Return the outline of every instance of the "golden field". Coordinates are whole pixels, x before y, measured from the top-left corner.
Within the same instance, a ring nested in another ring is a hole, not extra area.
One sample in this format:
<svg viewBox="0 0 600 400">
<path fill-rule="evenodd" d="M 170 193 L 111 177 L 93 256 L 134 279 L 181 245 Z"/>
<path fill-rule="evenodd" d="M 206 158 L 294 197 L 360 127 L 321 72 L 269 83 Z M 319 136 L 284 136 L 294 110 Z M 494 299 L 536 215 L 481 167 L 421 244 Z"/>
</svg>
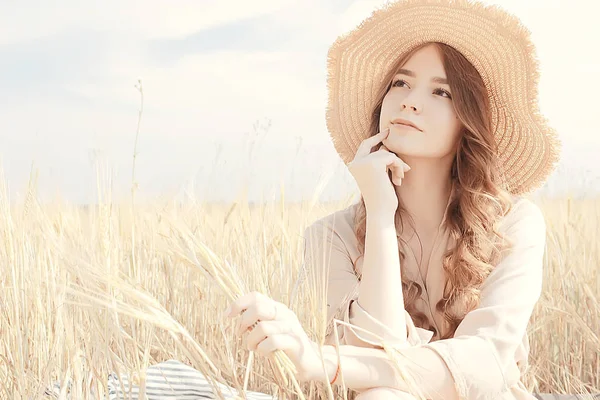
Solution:
<svg viewBox="0 0 600 400">
<path fill-rule="evenodd" d="M 84 209 L 57 202 L 41 205 L 32 186 L 24 202 L 10 206 L 3 178 L 0 196 L 0 398 L 42 399 L 45 388 L 56 380 L 72 379 L 72 398 L 92 398 L 90 392 L 105 393 L 107 373 L 117 370 L 142 377 L 146 366 L 174 358 L 237 388 L 243 381 L 249 355 L 242 341 L 233 338 L 232 327 L 220 318 L 233 293 L 222 289 L 226 286 L 262 292 L 294 309 L 308 332 L 316 338 L 321 330 L 319 303 L 297 282 L 302 266 L 303 229 L 318 218 L 350 205 L 351 199 L 332 204 L 310 203 L 286 204 L 283 192 L 279 202 L 251 207 L 243 199 L 222 206 L 190 202 L 184 205 L 169 202 L 112 204 L 108 192 L 99 207 Z M 534 199 L 546 215 L 548 231 L 543 295 L 530 322 L 531 368 L 525 382 L 534 393 L 573 393 L 600 392 L 600 244 L 597 236 L 600 228 L 600 199 Z M 293 386 L 279 388 L 274 382 L 274 368 L 258 355 L 251 364 L 248 389 L 270 393 L 288 393 L 292 399 Z M 202 272 L 201 263 L 188 261 L 202 249 L 210 248 L 228 268 L 229 284 L 219 284 Z M 305 398 L 325 398 L 324 385 L 303 384 Z"/>
</svg>

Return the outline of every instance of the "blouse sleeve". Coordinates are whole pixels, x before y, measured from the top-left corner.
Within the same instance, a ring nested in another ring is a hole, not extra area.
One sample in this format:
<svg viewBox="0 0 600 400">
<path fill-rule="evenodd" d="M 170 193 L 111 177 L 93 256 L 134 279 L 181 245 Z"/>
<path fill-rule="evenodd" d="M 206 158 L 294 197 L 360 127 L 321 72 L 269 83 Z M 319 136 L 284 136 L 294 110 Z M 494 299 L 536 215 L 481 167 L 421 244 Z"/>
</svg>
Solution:
<svg viewBox="0 0 600 400">
<path fill-rule="evenodd" d="M 521 199 L 506 218 L 502 231 L 513 246 L 488 276 L 480 288 L 480 305 L 467 314 L 458 326 L 453 338 L 428 343 L 431 338 L 431 332 L 415 327 L 407 313 L 408 346 L 400 350 L 410 362 L 404 363 L 405 371 L 427 384 L 430 399 L 498 399 L 520 380 L 520 372 L 515 359 L 515 354 L 524 337 L 533 309 L 541 294 L 546 231 L 545 219 L 539 207 L 527 199 Z M 357 312 L 369 317 L 368 313 L 358 305 L 358 283 L 352 268 L 352 263 L 340 237 L 328 225 L 318 224 L 313 227 L 311 240 L 307 240 L 307 248 L 311 248 L 317 254 L 324 253 L 318 257 L 320 265 L 328 265 L 330 270 L 328 295 L 328 322 L 335 318 L 351 323 Z M 341 344 L 357 345 L 349 339 L 353 333 L 347 328 L 339 327 L 338 332 Z M 361 336 L 362 340 L 376 348 L 382 348 L 379 343 L 367 339 Z M 332 333 L 325 342 L 333 343 Z M 331 250 L 323 252 L 323 247 L 327 247 Z"/>
<path fill-rule="evenodd" d="M 312 274 L 316 273 L 313 278 L 318 290 L 326 290 L 327 308 L 327 324 L 325 344 L 335 345 L 332 320 L 336 319 L 355 326 L 357 319 L 373 318 L 358 303 L 358 298 L 360 283 L 354 272 L 353 262 L 345 242 L 351 242 L 346 236 L 352 235 L 341 221 L 337 221 L 339 229 L 335 229 L 336 220 L 332 218 L 322 218 L 311 225 L 304 231 L 305 245 L 304 259 L 306 267 Z M 382 348 L 375 337 L 344 325 L 337 324 L 337 333 L 340 345 L 352 345 L 364 347 Z M 393 344 L 414 345 L 427 343 L 431 339 L 433 332 L 415 326 L 409 314 L 406 312 L 407 329 L 408 337 L 404 339 L 396 337 L 393 332 L 388 332 L 389 342 Z M 320 288 L 319 283 L 327 281 L 327 288 Z M 328 271 L 328 277 L 323 273 Z"/>
<path fill-rule="evenodd" d="M 327 311 L 327 325 L 325 344 L 333 344 L 333 319 L 348 314 L 348 310 L 353 293 L 357 290 L 359 282 L 353 271 L 353 266 L 351 258 L 341 238 L 334 228 L 335 219 L 323 218 L 315 222 L 307 228 L 304 233 L 305 242 L 304 259 L 307 272 L 312 278 L 312 284 L 319 293 L 326 291 Z M 346 330 L 338 324 L 338 336 L 341 344 L 346 344 Z M 328 286 L 322 286 L 325 282 Z"/>
<path fill-rule="evenodd" d="M 486 279 L 481 288 L 480 306 L 468 313 L 458 327 L 453 338 L 437 341 L 424 345 L 420 350 L 430 349 L 436 352 L 445 363 L 453 378 L 456 391 L 460 399 L 477 399 L 500 398 L 500 394 L 505 392 L 519 381 L 520 373 L 514 357 L 517 349 L 526 333 L 527 326 L 535 305 L 541 295 L 542 285 L 543 259 L 546 235 L 546 224 L 541 210 L 531 201 L 523 199 L 520 205 L 515 211 L 505 234 L 513 244 L 512 248 Z M 419 357 L 418 349 L 412 349 L 411 356 Z M 426 368 L 432 372 L 436 368 Z"/>
</svg>

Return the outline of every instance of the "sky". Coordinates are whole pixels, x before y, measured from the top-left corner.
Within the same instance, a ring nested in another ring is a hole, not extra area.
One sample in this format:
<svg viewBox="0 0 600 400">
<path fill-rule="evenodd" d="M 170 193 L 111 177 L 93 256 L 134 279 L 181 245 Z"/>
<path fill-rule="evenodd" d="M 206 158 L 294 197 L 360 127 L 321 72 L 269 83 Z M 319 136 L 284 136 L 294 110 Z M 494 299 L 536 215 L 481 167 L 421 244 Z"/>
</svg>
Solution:
<svg viewBox="0 0 600 400">
<path fill-rule="evenodd" d="M 86 2 L 67 0 L 57 2 L 25 1 L 0 3 L 0 166 L 11 201 L 22 199 L 33 171 L 37 171 L 38 196 L 43 202 L 58 198 L 77 204 L 95 203 L 111 188 L 113 201 L 130 197 L 134 148 L 142 97 L 138 79 L 144 94 L 135 161 L 136 197 L 142 199 L 191 197 L 208 201 L 232 201 L 243 193 L 250 202 L 278 200 L 283 192 L 287 201 L 314 199 L 334 201 L 358 194 L 357 186 L 332 146 L 325 124 L 327 50 L 338 36 L 351 30 L 385 2 L 381 0 L 230 0 L 151 0 Z M 563 145 L 560 165 L 536 196 L 589 196 L 600 191 L 598 106 L 600 65 L 600 25 L 597 21 L 599 3 L 589 0 L 499 0 L 483 2 L 500 6 L 519 17 L 532 33 L 541 67 L 539 109 L 558 132 Z"/>
</svg>

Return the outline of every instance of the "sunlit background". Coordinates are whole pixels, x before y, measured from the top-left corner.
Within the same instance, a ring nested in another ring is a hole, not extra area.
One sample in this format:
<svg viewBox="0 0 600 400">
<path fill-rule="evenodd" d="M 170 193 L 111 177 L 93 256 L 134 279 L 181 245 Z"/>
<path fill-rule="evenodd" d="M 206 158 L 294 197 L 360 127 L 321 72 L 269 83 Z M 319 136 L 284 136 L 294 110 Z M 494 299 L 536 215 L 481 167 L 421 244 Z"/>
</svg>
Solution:
<svg viewBox="0 0 600 400">
<path fill-rule="evenodd" d="M 249 202 L 279 198 L 283 186 L 287 202 L 311 198 L 320 180 L 327 179 L 320 201 L 338 200 L 358 191 L 356 186 L 334 149 L 325 126 L 327 49 L 337 36 L 352 29 L 384 1 L 264 0 L 245 1 L 197 0 L 171 2 L 155 0 L 86 2 L 70 0 L 59 3 L 38 1 L 0 2 L 0 159 L 13 201 L 22 198 L 32 171 L 38 170 L 39 197 L 49 201 L 58 195 L 72 203 L 93 203 L 98 199 L 96 165 L 113 176 L 113 198 L 129 196 L 132 182 L 133 150 L 141 98 L 135 85 L 140 77 L 145 95 L 136 165 L 138 197 L 189 196 L 211 201 L 231 201 L 246 188 Z M 561 165 L 536 196 L 590 196 L 600 189 L 598 107 L 600 64 L 600 32 L 597 2 L 580 0 L 493 1 L 519 17 L 532 32 L 541 65 L 540 108 L 564 141 Z"/>
<path fill-rule="evenodd" d="M 41 2 L 24 0 L 19 2 L 0 1 L 0 306 L 0 349 L 0 398 L 42 399 L 44 389 L 68 392 L 73 399 L 100 398 L 118 370 L 128 376 L 123 382 L 144 382 L 148 366 L 175 359 L 226 385 L 290 397 L 269 359 L 247 352 L 247 342 L 235 337 L 233 321 L 221 322 L 224 309 L 235 297 L 256 290 L 290 306 L 315 341 L 325 332 L 326 270 L 306 263 L 307 225 L 348 205 L 360 192 L 334 149 L 325 125 L 327 49 L 338 36 L 354 28 L 384 1 L 296 0 L 162 0 L 126 0 Z M 547 222 L 541 295 L 529 322 L 530 367 L 520 379 L 533 393 L 600 393 L 600 267 L 600 196 L 598 97 L 600 30 L 597 2 L 578 0 L 551 1 L 499 0 L 499 5 L 519 16 L 532 32 L 541 65 L 540 108 L 563 140 L 561 166 L 534 196 Z M 132 170 L 141 99 L 138 77 L 144 90 L 134 178 Z M 326 398 L 325 391 L 310 391 L 309 400 Z M 102 202 L 95 207 L 67 207 L 60 200 L 81 205 Z M 194 200 L 217 201 L 225 204 L 200 204 Z"/>
</svg>

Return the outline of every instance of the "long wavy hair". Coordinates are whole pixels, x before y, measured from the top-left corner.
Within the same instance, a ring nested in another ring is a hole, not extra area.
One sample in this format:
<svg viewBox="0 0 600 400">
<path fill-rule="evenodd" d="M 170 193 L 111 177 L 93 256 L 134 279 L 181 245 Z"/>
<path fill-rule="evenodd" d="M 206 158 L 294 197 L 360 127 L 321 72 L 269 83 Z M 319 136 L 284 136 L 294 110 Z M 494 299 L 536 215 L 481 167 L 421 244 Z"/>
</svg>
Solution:
<svg viewBox="0 0 600 400">
<path fill-rule="evenodd" d="M 452 95 L 455 111 L 463 127 L 459 137 L 456 154 L 451 167 L 451 178 L 456 186 L 456 195 L 448 206 L 446 225 L 455 246 L 444 253 L 443 268 L 447 276 L 442 298 L 436 305 L 436 311 L 442 313 L 448 328 L 439 333 L 426 315 L 416 309 L 415 302 L 421 295 L 424 289 L 418 283 L 408 279 L 402 273 L 402 288 L 405 307 L 416 326 L 434 331 L 433 341 L 453 337 L 456 329 L 467 313 L 479 305 L 481 285 L 499 260 L 502 252 L 513 245 L 496 228 L 499 220 L 512 209 L 511 194 L 504 189 L 503 178 L 498 168 L 497 152 L 491 125 L 491 113 L 487 92 L 481 76 L 469 61 L 453 47 L 442 43 L 432 42 L 440 52 Z M 370 136 L 377 134 L 383 99 L 390 88 L 394 76 L 415 52 L 430 43 L 426 43 L 400 56 L 383 81 L 370 116 Z M 366 209 L 363 196 L 357 205 L 354 223 L 354 232 L 358 240 L 360 253 L 364 255 L 366 228 Z M 416 232 L 414 221 L 400 201 L 395 216 L 396 232 L 403 232 L 405 219 Z M 402 248 L 403 239 L 398 234 L 400 262 L 404 262 L 406 256 Z M 362 275 L 355 270 L 360 281 Z"/>
</svg>

